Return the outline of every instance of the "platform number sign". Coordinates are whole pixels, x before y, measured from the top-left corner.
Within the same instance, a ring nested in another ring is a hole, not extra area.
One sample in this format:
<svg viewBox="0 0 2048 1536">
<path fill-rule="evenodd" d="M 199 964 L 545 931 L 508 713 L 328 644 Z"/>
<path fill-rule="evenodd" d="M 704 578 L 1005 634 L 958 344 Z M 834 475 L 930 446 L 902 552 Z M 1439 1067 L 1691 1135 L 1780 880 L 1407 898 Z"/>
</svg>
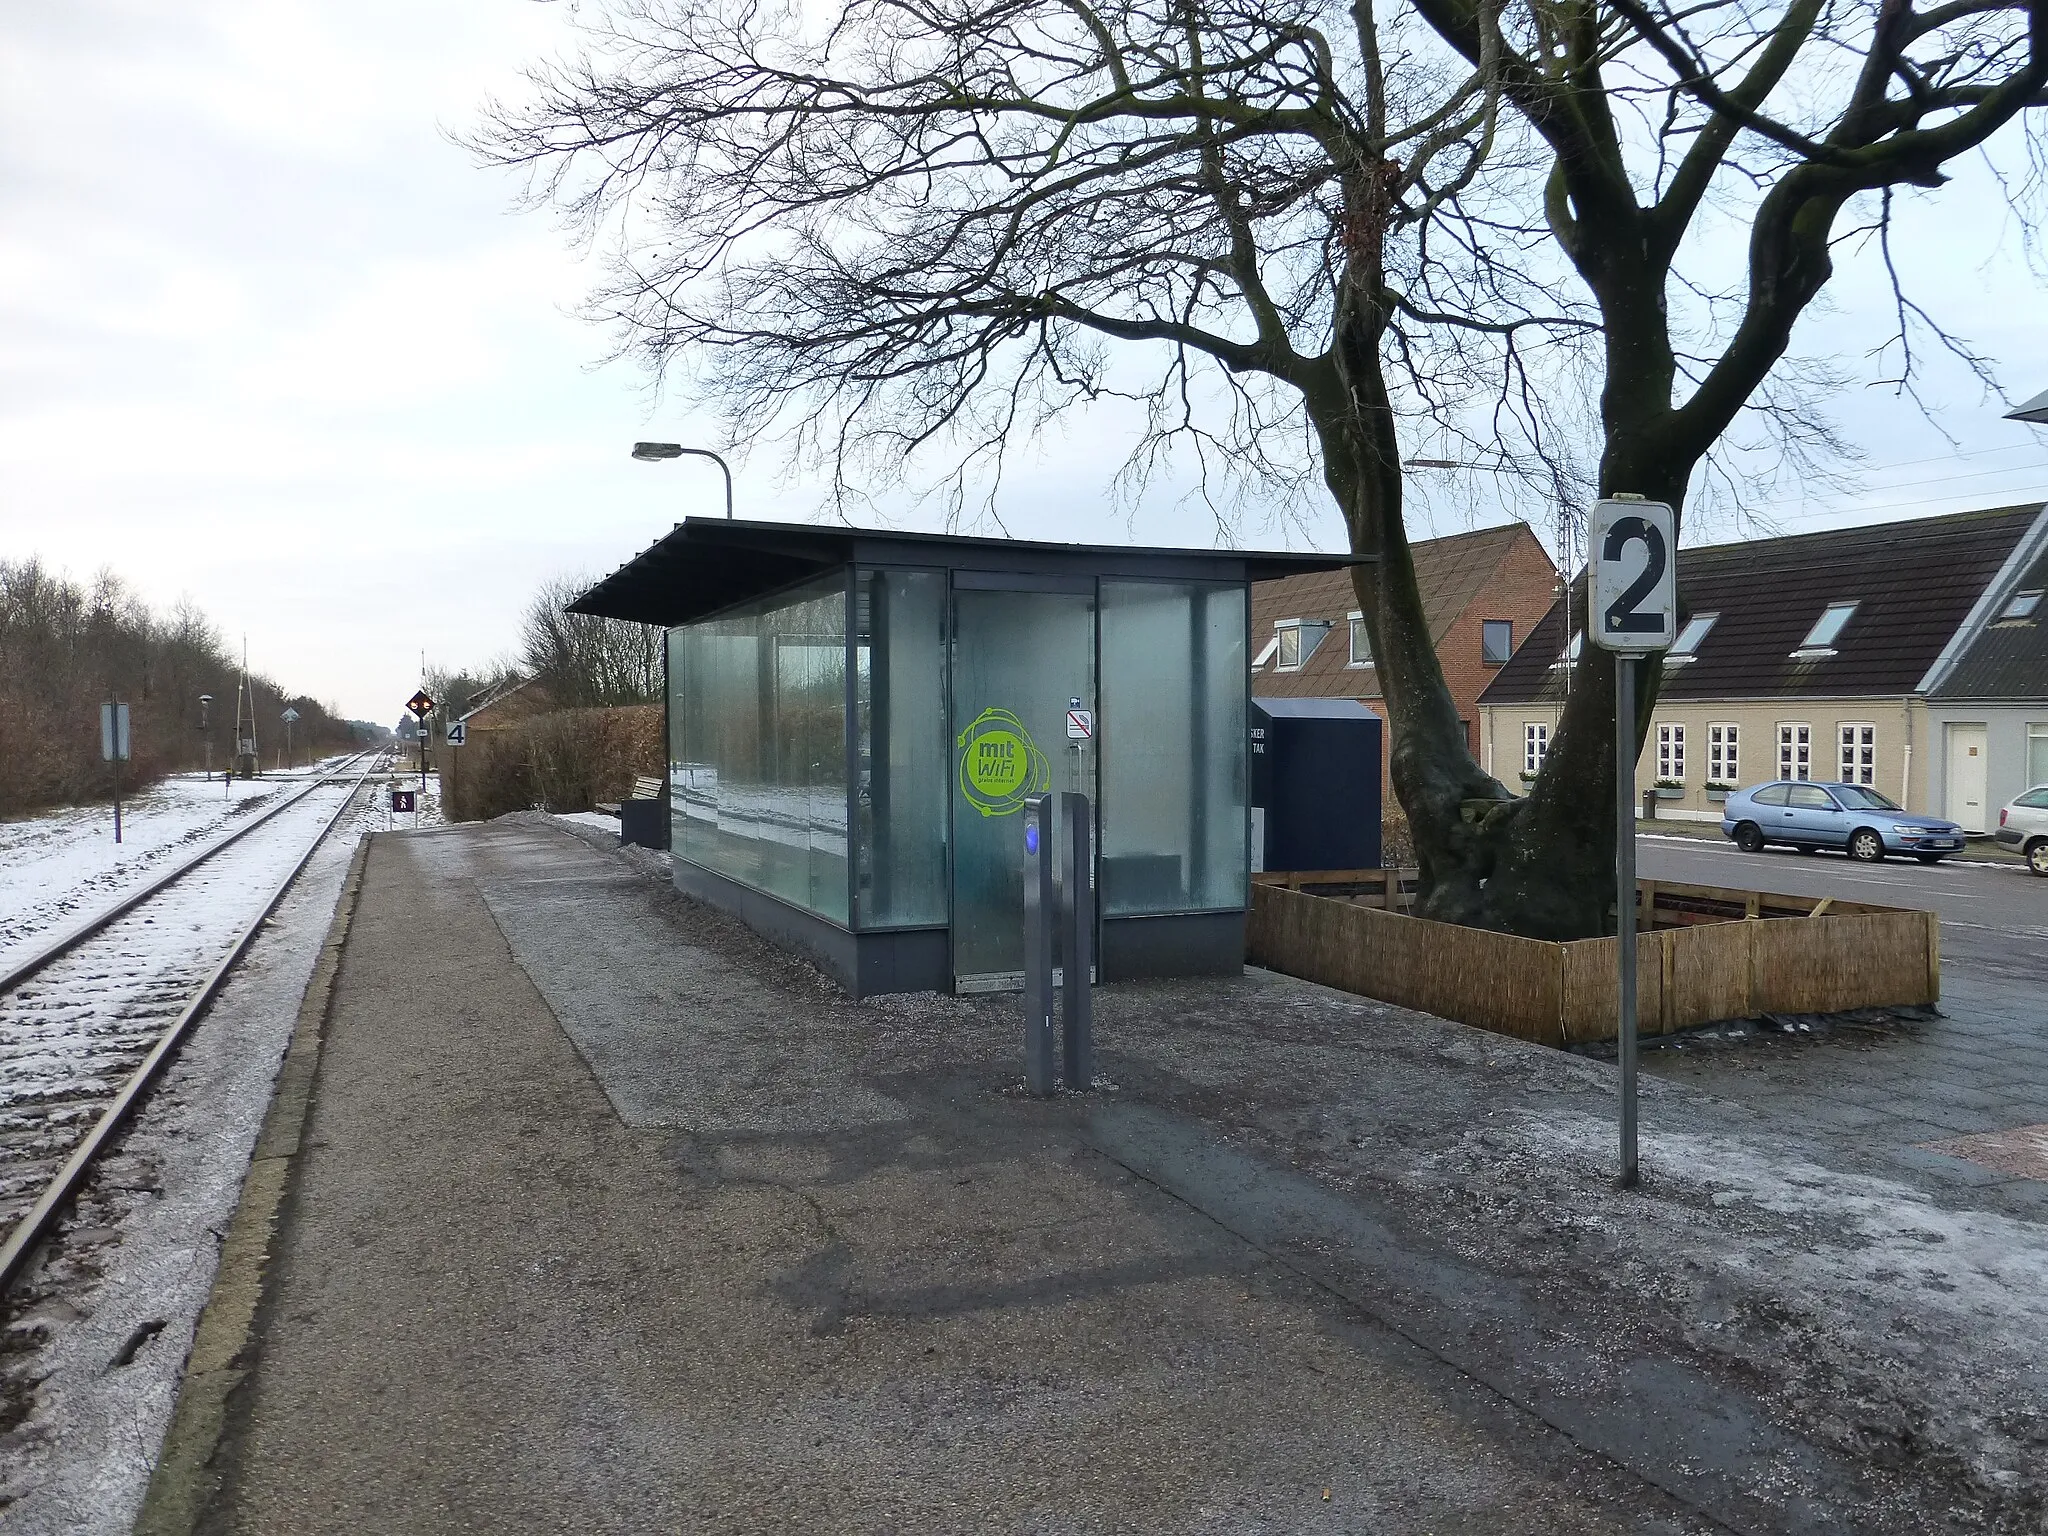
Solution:
<svg viewBox="0 0 2048 1536">
<path fill-rule="evenodd" d="M 1668 649 L 1675 640 L 1677 614 L 1675 516 L 1668 504 L 1615 498 L 1598 502 L 1592 513 L 1589 548 L 1592 562 L 1592 594 L 1588 628 L 1594 644 L 1612 652 L 1643 653 Z"/>
<path fill-rule="evenodd" d="M 448 723 L 446 730 L 446 743 L 452 747 L 458 747 L 466 744 L 466 723 L 459 720 Z"/>
</svg>

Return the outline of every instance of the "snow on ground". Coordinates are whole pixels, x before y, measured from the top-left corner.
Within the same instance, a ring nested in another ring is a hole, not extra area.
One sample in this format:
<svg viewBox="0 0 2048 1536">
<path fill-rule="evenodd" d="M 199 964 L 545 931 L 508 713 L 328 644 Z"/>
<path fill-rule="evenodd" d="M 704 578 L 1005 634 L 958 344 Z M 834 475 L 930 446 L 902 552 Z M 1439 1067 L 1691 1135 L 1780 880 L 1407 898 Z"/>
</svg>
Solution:
<svg viewBox="0 0 2048 1536">
<path fill-rule="evenodd" d="M 580 812 L 576 813 L 552 813 L 553 819 L 574 826 L 585 826 L 609 832 L 616 836 L 621 828 L 619 818 L 599 812 Z"/>
<path fill-rule="evenodd" d="M 386 831 L 408 831 L 448 825 L 442 810 L 440 775 L 432 770 L 425 775 L 425 790 L 418 772 L 394 771 L 381 780 L 373 780 L 377 790 L 371 830 Z M 415 809 L 411 812 L 393 811 L 391 798 L 394 791 L 413 792 Z"/>
<path fill-rule="evenodd" d="M 66 808 L 0 824 L 0 972 L 53 929 L 108 906 L 129 891 L 301 786 L 316 769 L 252 780 L 176 775 L 122 802 L 122 842 L 114 843 L 112 804 Z M 316 771 L 329 771 L 342 759 L 326 759 Z"/>
<path fill-rule="evenodd" d="M 124 1533 L 131 1530 L 171 1413 L 196 1322 L 210 1292 L 219 1253 L 278 1068 L 353 850 L 363 831 L 381 828 L 385 811 L 370 798 L 330 834 L 231 981 L 190 1037 L 60 1233 L 51 1264 L 69 1264 L 84 1282 L 63 1288 L 18 1322 L 48 1333 L 35 1364 L 43 1372 L 29 1418 L 0 1438 L 0 1523 L 9 1533 Z"/>
<path fill-rule="evenodd" d="M 1919 1189 L 1882 1176 L 1822 1166 L 1807 1147 L 1788 1139 L 1644 1128 L 1642 1193 L 1608 1189 L 1614 1155 L 1614 1120 L 1549 1108 L 1538 1114 L 1510 1111 L 1439 1161 L 1462 1164 L 1467 1185 L 1494 1186 L 1480 1198 L 1544 1186 L 1583 1192 L 1568 1219 L 1611 1243 L 1610 1268 L 1617 1277 L 1655 1273 L 1693 1293 L 1665 1296 L 1692 1318 L 1690 1343 L 1703 1351 L 1746 1362 L 1766 1379 L 1782 1375 L 1795 1401 L 1823 1437 L 1867 1451 L 1890 1444 L 1960 1460 L 1963 1475 L 2000 1492 L 2016 1487 L 2020 1467 L 2039 1467 L 2048 1438 L 2048 1357 L 2048 1226 L 1989 1211 L 1945 1208 Z"/>
</svg>

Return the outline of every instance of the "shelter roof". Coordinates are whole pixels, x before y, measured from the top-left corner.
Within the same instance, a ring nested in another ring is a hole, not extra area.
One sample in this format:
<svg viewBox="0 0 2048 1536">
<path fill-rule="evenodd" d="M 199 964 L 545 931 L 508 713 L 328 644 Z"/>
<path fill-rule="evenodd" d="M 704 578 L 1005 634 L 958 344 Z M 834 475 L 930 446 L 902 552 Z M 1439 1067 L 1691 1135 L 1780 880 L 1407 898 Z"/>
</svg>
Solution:
<svg viewBox="0 0 2048 1536">
<path fill-rule="evenodd" d="M 578 597 L 568 611 L 668 626 L 692 622 L 849 563 L 950 568 L 1014 574 L 1140 576 L 1223 581 L 1260 580 L 1297 573 L 1334 570 L 1361 562 L 1353 555 L 1160 548 L 1063 543 L 692 517 Z"/>
</svg>

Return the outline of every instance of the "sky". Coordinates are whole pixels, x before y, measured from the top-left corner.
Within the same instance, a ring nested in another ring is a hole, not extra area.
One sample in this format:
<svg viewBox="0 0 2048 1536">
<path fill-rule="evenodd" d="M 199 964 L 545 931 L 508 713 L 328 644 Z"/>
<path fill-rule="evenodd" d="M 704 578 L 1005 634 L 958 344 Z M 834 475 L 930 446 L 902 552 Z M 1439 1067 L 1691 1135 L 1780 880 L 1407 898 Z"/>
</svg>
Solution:
<svg viewBox="0 0 2048 1536">
<path fill-rule="evenodd" d="M 632 440 L 649 436 L 720 448 L 716 427 L 655 396 L 630 364 L 600 365 L 606 337 L 572 314 L 595 274 L 546 215 L 514 211 L 514 185 L 451 142 L 489 93 L 517 94 L 521 64 L 566 47 L 572 7 L 511 0 L 314 4 L 304 0 L 0 1 L 0 558 L 37 557 L 82 579 L 110 566 L 155 605 L 193 599 L 261 670 L 354 716 L 392 722 L 429 662 L 473 666 L 514 649 L 520 611 L 543 578 L 613 569 L 685 515 L 721 510 L 719 475 L 703 460 L 645 466 L 627 457 Z M 1851 382 L 1826 404 L 1864 462 L 1855 493 L 1814 497 L 1781 485 L 1740 529 L 1794 531 L 2048 496 L 2048 430 L 2008 423 L 1961 370 L 1936 359 L 1926 392 L 1955 447 L 1895 393 L 1868 385 L 1882 370 L 1864 355 L 1892 330 L 1877 261 L 1849 258 L 1801 343 L 1838 356 Z M 2011 400 L 2048 390 L 2048 309 L 1986 175 L 1968 168 L 1949 189 L 1910 197 L 1897 244 L 1910 281 L 1944 322 L 1992 354 Z M 1215 521 L 1167 485 L 1106 523 L 1107 483 L 1127 448 L 1128 421 L 1104 415 L 1029 444 L 1005 490 L 1003 522 L 1018 537 L 1213 544 Z M 740 516 L 817 516 L 821 490 L 760 453 L 735 467 Z M 1453 494 L 1440 482 L 1415 531 L 1444 532 L 1507 515 L 1496 497 Z M 1334 509 L 1299 527 L 1247 528 L 1246 544 L 1340 547 Z M 904 510 L 899 526 L 936 526 L 936 511 Z"/>
</svg>

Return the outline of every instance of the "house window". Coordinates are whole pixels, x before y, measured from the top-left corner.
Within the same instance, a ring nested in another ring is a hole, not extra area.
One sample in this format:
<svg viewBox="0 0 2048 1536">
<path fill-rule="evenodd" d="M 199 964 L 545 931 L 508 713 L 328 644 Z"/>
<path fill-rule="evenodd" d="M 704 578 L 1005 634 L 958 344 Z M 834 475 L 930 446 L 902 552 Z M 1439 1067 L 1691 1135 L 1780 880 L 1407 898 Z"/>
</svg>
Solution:
<svg viewBox="0 0 2048 1536">
<path fill-rule="evenodd" d="M 1858 606 L 1858 601 L 1851 600 L 1829 604 L 1811 628 L 1797 650 L 1792 654 L 1796 657 L 1831 654 L 1831 648 Z"/>
<path fill-rule="evenodd" d="M 1838 725 L 1840 781 L 1849 784 L 1869 786 L 1875 782 L 1875 725 L 1870 723 L 1844 722 Z"/>
<path fill-rule="evenodd" d="M 2028 730 L 2028 784 L 2033 785 L 2048 785 L 2048 723 L 2030 723 Z"/>
<path fill-rule="evenodd" d="M 1349 664 L 1353 666 L 1372 665 L 1372 658 L 1369 637 L 1361 614 L 1355 613 L 1349 616 Z"/>
<path fill-rule="evenodd" d="M 1511 621 L 1499 620 L 1484 620 L 1482 624 L 1482 662 L 1489 665 L 1504 665 L 1511 657 L 1513 650 L 1513 626 Z"/>
<path fill-rule="evenodd" d="M 1664 654 L 1665 665 L 1682 665 L 1695 660 L 1699 648 L 1719 617 L 1717 611 L 1694 615 L 1679 634 L 1670 650 Z"/>
<path fill-rule="evenodd" d="M 1777 727 L 1778 735 L 1778 779 L 1804 781 L 1811 778 L 1811 733 L 1809 724 L 1802 722 L 1780 722 Z"/>
<path fill-rule="evenodd" d="M 2000 620 L 2024 620 L 2033 616 L 2044 595 L 2044 590 L 2038 589 L 2015 593 L 2000 614 Z"/>
<path fill-rule="evenodd" d="M 1300 667 L 1310 658 L 1333 625 L 1326 621 L 1310 621 L 1297 619 L 1281 621 L 1276 625 L 1279 647 L 1277 670 L 1292 670 Z"/>
<path fill-rule="evenodd" d="M 1661 723 L 1657 727 L 1657 776 L 1659 780 L 1683 781 L 1685 774 L 1685 728 L 1683 724 Z"/>
<path fill-rule="evenodd" d="M 1712 783 L 1734 786 L 1740 783 L 1739 754 L 1739 732 L 1736 723 L 1709 723 L 1708 730 L 1708 780 Z"/>
<path fill-rule="evenodd" d="M 1544 722 L 1525 722 L 1524 774 L 1532 777 L 1540 772 L 1547 749 L 1549 726 Z"/>
</svg>

